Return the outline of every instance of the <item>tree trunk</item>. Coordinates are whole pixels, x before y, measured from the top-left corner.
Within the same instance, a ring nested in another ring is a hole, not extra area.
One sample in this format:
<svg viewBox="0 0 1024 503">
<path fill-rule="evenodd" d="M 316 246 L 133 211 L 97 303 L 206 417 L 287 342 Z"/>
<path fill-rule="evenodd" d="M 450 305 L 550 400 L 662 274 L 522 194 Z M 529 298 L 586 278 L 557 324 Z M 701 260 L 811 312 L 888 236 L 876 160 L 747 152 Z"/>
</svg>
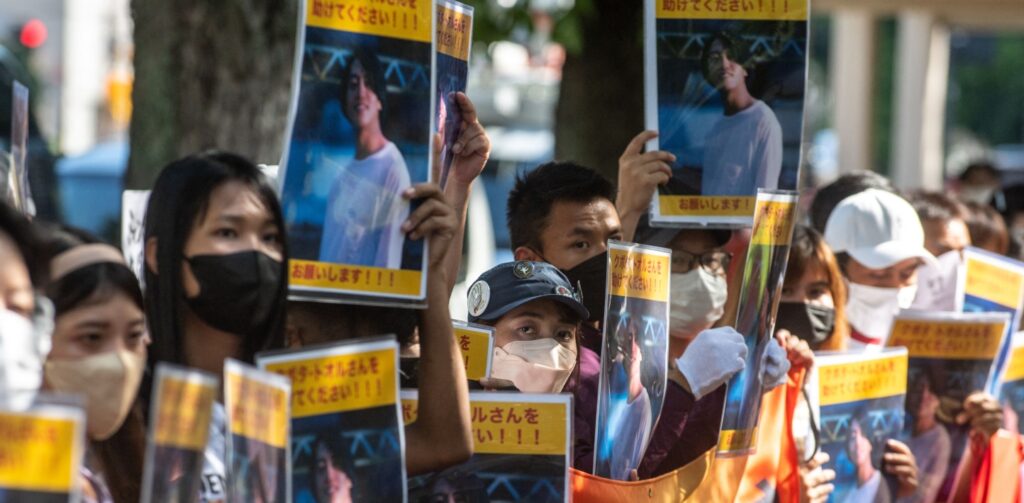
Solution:
<svg viewBox="0 0 1024 503">
<path fill-rule="evenodd" d="M 297 20 L 297 0 L 131 0 L 135 27 L 135 72 L 130 160 L 125 182 L 127 188 L 150 188 L 164 165 L 187 154 L 212 148 L 236 152 L 260 163 L 276 164 L 280 160 L 287 122 Z"/>
<path fill-rule="evenodd" d="M 579 13 L 579 21 L 582 53 L 568 54 L 563 70 L 555 123 L 556 157 L 565 160 L 572 160 L 595 169 L 615 181 L 617 176 L 617 161 L 629 140 L 643 129 L 643 75 L 642 10 L 640 2 L 617 0 L 594 0 L 592 8 L 586 13 Z"/>
</svg>

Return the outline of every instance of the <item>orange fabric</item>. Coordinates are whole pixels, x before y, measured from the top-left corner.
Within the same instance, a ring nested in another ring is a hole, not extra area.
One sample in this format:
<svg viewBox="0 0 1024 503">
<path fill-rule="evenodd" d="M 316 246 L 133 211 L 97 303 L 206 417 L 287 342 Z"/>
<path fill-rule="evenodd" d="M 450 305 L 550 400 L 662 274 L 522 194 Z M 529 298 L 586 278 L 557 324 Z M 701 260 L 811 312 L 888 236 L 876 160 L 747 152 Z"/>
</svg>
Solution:
<svg viewBox="0 0 1024 503">
<path fill-rule="evenodd" d="M 798 402 L 805 372 L 804 368 L 790 372 L 787 383 L 765 394 L 763 398 L 759 422 L 759 430 L 755 453 L 751 454 L 741 481 L 736 501 L 762 501 L 774 493 L 779 503 L 795 503 L 799 501 L 798 454 L 792 432 L 793 415 Z"/>
<path fill-rule="evenodd" d="M 799 494 L 798 459 L 796 445 L 792 435 L 792 417 L 797 405 L 805 373 L 804 368 L 790 372 L 788 383 L 765 394 L 762 399 L 755 453 L 747 455 L 715 459 L 708 481 L 701 485 L 693 497 L 693 501 L 737 502 L 760 501 L 765 499 L 767 489 L 778 494 L 780 503 L 797 502 Z"/>
<path fill-rule="evenodd" d="M 618 481 L 603 478 L 570 468 L 572 499 L 575 503 L 592 503 L 646 502 L 673 503 L 687 500 L 706 478 L 714 457 L 714 449 L 711 449 L 701 457 L 679 469 L 655 478 L 634 482 Z M 692 501 L 704 501 L 699 498 Z"/>
<path fill-rule="evenodd" d="M 1019 435 L 1005 430 L 999 430 L 991 439 L 987 447 L 981 455 L 971 479 L 971 503 L 1015 503 L 1019 501 L 1021 488 L 1021 464 L 1024 459 L 1024 446 Z"/>
</svg>

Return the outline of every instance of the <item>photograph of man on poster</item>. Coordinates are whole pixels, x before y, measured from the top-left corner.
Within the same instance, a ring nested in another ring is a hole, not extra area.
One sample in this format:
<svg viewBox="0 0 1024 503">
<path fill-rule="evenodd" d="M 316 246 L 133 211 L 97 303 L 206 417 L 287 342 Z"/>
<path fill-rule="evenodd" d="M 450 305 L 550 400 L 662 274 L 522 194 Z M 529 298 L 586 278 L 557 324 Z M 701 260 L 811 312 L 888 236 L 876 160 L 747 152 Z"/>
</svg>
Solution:
<svg viewBox="0 0 1024 503">
<path fill-rule="evenodd" d="M 706 81 L 717 90 L 721 98 L 723 113 L 707 134 L 703 159 L 702 195 L 748 195 L 756 193 L 757 188 L 777 189 L 781 171 L 783 150 L 781 126 L 772 109 L 762 101 L 752 96 L 747 86 L 747 80 L 752 59 L 748 49 L 735 33 L 723 32 L 716 33 L 705 46 L 701 58 L 702 73 Z"/>
<path fill-rule="evenodd" d="M 351 56 L 342 78 L 340 89 L 340 101 L 343 114 L 353 129 L 355 140 L 355 157 L 345 165 L 338 167 L 328 195 L 319 260 L 326 262 L 393 268 L 401 268 L 404 237 L 400 226 L 409 214 L 409 202 L 400 196 L 411 184 L 405 159 L 395 144 L 383 134 L 381 118 L 386 102 L 385 67 L 375 53 L 358 47 Z"/>
</svg>

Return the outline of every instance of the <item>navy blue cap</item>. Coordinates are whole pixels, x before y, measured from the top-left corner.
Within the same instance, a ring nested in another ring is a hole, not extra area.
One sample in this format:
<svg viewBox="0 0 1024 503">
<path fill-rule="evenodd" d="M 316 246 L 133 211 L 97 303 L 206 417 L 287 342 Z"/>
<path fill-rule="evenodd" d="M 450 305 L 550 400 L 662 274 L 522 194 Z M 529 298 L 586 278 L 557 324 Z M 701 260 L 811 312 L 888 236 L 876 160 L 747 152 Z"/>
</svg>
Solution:
<svg viewBox="0 0 1024 503">
<path fill-rule="evenodd" d="M 589 319 L 589 312 L 582 302 L 579 294 L 562 272 L 550 264 L 543 262 L 518 261 L 501 264 L 484 273 L 470 288 L 468 294 L 469 322 L 488 321 L 495 321 L 510 311 L 529 302 L 542 299 L 549 299 L 563 303 L 583 320 Z"/>
</svg>

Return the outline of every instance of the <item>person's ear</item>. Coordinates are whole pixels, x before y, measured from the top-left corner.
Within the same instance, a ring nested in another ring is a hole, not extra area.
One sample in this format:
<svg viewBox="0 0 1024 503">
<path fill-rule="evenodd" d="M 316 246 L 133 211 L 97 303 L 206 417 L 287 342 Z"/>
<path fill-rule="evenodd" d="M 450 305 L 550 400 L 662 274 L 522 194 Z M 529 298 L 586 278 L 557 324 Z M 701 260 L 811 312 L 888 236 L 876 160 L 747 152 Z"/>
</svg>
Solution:
<svg viewBox="0 0 1024 503">
<path fill-rule="evenodd" d="M 146 267 L 156 276 L 158 273 L 157 250 L 157 237 L 150 237 L 145 244 L 144 254 Z"/>
<path fill-rule="evenodd" d="M 514 257 L 516 261 L 545 261 L 541 256 L 532 249 L 528 247 L 524 246 L 519 246 L 514 251 Z"/>
</svg>

